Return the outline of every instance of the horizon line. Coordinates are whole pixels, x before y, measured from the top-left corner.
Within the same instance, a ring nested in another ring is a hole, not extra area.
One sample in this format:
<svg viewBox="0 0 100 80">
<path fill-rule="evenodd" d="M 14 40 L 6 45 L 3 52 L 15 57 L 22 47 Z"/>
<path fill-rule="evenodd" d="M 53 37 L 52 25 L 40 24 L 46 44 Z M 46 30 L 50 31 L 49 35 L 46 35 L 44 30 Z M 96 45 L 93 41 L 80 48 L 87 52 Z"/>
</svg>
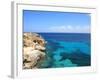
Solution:
<svg viewBox="0 0 100 80">
<path fill-rule="evenodd" d="M 80 32 L 31 32 L 34 33 L 78 33 Z M 89 32 L 87 33 L 83 32 L 85 33 L 80 33 L 82 34 L 92 34 Z M 25 32 L 24 30 L 23 34 Z M 28 30 L 27 33 L 29 33 Z"/>
</svg>

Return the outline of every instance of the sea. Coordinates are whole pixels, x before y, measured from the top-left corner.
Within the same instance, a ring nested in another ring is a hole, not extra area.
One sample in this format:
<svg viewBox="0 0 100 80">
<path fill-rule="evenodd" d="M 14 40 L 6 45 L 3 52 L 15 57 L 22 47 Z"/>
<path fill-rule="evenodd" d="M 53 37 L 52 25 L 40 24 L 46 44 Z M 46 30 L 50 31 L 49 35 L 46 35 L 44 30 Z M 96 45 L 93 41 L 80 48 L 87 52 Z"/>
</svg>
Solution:
<svg viewBox="0 0 100 80">
<path fill-rule="evenodd" d="M 47 43 L 46 44 L 46 59 L 45 57 L 44 61 L 41 62 L 41 64 L 39 64 L 39 68 L 56 68 L 71 67 L 78 67 L 91 66 L 91 34 L 89 33 L 37 33 L 39 34 L 44 38 Z"/>
</svg>

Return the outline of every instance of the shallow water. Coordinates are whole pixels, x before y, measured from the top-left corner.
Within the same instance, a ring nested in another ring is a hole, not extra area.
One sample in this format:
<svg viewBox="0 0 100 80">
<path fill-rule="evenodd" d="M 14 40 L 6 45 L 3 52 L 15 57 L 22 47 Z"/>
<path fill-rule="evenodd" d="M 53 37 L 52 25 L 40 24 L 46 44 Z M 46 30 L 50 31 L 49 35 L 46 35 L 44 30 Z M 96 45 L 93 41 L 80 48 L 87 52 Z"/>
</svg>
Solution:
<svg viewBox="0 0 100 80">
<path fill-rule="evenodd" d="M 51 68 L 66 67 L 71 67 L 90 66 L 91 64 L 90 65 L 91 61 L 91 49 L 90 34 L 84 34 L 76 33 L 78 34 L 68 33 L 38 33 L 47 41 L 46 48 L 46 58 L 39 66 L 39 68 Z"/>
</svg>

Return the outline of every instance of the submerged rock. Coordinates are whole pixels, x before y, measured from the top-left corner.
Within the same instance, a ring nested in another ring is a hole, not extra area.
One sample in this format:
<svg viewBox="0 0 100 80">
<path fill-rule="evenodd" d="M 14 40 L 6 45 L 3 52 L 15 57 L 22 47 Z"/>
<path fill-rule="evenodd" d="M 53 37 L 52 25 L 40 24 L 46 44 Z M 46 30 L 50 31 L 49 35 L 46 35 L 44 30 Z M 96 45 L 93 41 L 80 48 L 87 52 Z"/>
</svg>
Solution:
<svg viewBox="0 0 100 80">
<path fill-rule="evenodd" d="M 62 58 L 62 56 L 58 55 L 54 55 L 53 57 L 55 61 L 60 61 Z"/>
<path fill-rule="evenodd" d="M 37 66 L 38 62 L 44 59 L 46 54 L 45 51 L 46 47 L 45 49 L 45 41 L 39 34 L 33 33 L 24 33 L 23 38 L 23 68 L 26 69 L 37 68 Z"/>
<path fill-rule="evenodd" d="M 54 66 L 52 67 L 73 67 L 71 66 L 75 67 L 78 65 L 73 63 L 70 61 L 72 60 L 67 59 L 60 61 L 56 61 L 54 62 Z"/>
</svg>

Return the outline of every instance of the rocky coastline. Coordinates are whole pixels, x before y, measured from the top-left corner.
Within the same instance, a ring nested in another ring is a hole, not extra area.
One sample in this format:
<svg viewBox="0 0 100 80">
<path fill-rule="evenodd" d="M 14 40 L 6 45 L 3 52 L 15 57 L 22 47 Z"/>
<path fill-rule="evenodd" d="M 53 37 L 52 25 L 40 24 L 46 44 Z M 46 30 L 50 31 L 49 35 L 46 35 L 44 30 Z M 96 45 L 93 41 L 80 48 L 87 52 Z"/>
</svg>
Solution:
<svg viewBox="0 0 100 80">
<path fill-rule="evenodd" d="M 38 64 L 43 60 L 45 59 L 46 54 L 45 49 L 46 51 L 45 43 L 46 45 L 46 40 L 45 42 L 44 38 L 42 38 L 39 34 L 35 33 L 28 32 L 24 32 L 23 37 L 23 69 L 29 69 L 38 68 Z"/>
</svg>

